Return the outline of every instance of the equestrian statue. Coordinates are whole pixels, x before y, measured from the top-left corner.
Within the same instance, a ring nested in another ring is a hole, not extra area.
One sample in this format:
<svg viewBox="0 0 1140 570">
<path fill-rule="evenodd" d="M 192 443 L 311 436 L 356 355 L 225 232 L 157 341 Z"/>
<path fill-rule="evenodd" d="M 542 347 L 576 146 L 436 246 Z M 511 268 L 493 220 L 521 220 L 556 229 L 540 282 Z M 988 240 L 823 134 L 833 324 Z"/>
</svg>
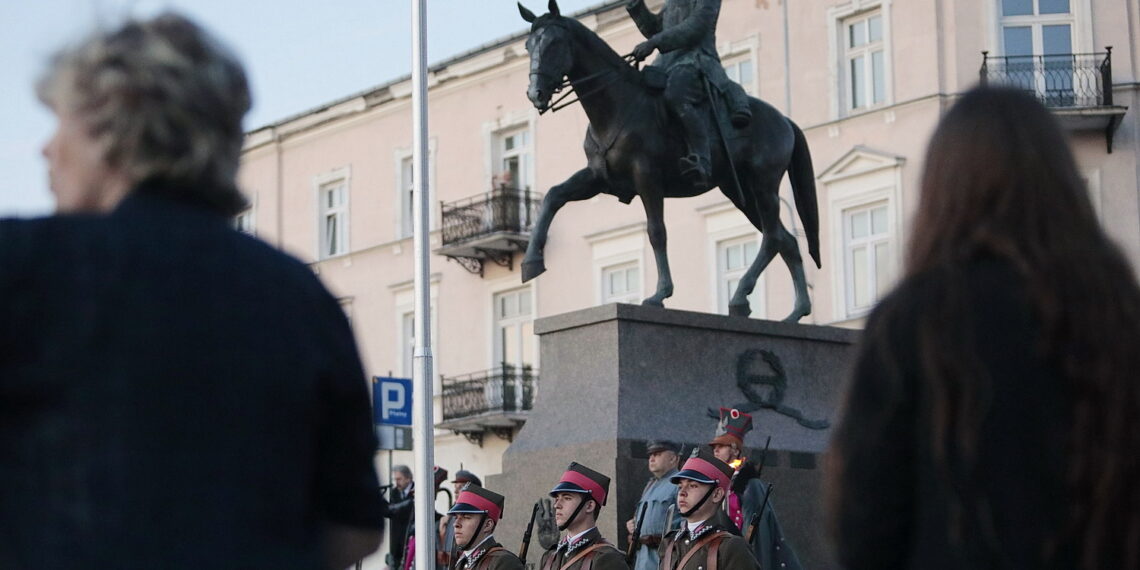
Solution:
<svg viewBox="0 0 1140 570">
<path fill-rule="evenodd" d="M 555 0 L 549 0 L 548 13 L 539 17 L 519 3 L 520 15 L 532 26 L 526 45 L 530 58 L 529 99 L 541 114 L 564 107 L 563 99 L 575 93 L 590 121 L 584 144 L 588 165 L 548 191 L 544 199 L 522 265 L 522 280 L 529 281 L 545 271 L 543 252 L 552 218 L 566 202 L 586 200 L 604 192 L 627 204 L 639 196 L 646 213 L 648 234 L 658 272 L 656 292 L 642 303 L 659 307 L 674 291 L 666 250 L 663 198 L 693 197 L 718 187 L 763 235 L 760 248 L 729 302 L 729 315 L 749 316 L 749 298 L 761 273 L 778 253 L 791 272 L 795 293 L 794 309 L 785 320 L 795 322 L 812 311 L 798 240 L 783 226 L 779 214 L 779 186 L 785 172 L 789 174 L 795 205 L 806 234 L 809 254 L 819 268 L 818 212 L 814 173 L 806 140 L 800 128 L 767 103 L 751 97 L 726 76 L 715 47 L 715 31 L 721 0 L 667 0 L 660 13 L 652 13 L 641 0 L 629 0 L 626 9 L 645 38 L 628 56 L 621 56 L 579 21 L 562 16 Z M 639 70 L 638 64 L 655 51 L 661 52 L 654 64 Z M 553 96 L 568 87 L 568 91 L 552 102 Z"/>
</svg>

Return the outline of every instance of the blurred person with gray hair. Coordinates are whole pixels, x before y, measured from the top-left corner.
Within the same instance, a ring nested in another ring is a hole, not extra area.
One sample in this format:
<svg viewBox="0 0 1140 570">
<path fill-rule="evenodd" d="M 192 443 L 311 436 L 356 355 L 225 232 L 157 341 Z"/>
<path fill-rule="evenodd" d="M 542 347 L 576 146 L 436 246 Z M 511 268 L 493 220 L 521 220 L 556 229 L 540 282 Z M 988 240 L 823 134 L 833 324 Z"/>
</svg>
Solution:
<svg viewBox="0 0 1140 570">
<path fill-rule="evenodd" d="M 338 304 L 304 264 L 233 228 L 230 220 L 246 203 L 235 183 L 250 97 L 245 73 L 233 54 L 193 21 L 168 13 L 97 32 L 57 53 L 37 87 L 39 97 L 58 117 L 58 129 L 44 148 L 58 214 L 42 219 L 0 220 L 0 529 L 0 568 L 343 568 L 376 549 L 381 539 L 383 502 L 372 460 L 375 448 L 367 386 L 351 331 Z"/>
</svg>

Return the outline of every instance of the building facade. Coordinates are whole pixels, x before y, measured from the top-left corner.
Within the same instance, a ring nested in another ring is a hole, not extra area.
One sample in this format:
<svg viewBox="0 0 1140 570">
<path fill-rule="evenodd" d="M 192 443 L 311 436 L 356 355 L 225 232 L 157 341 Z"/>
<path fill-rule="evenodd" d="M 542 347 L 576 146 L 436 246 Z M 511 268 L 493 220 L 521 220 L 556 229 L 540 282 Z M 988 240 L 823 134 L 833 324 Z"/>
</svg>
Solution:
<svg viewBox="0 0 1140 570">
<path fill-rule="evenodd" d="M 896 280 L 917 194 L 925 146 L 939 118 L 959 93 L 982 81 L 1018 84 L 1037 93 L 1065 125 L 1103 225 L 1140 268 L 1140 126 L 1136 106 L 1140 93 L 1140 7 L 1126 0 L 723 0 L 717 42 L 726 71 L 748 90 L 790 116 L 807 134 L 817 178 L 823 268 L 806 268 L 815 308 L 803 322 L 859 328 L 865 315 Z M 460 465 L 483 476 L 501 471 L 500 457 L 543 389 L 533 319 L 604 303 L 638 301 L 652 293 L 656 275 L 642 207 L 604 195 L 564 207 L 554 221 L 546 251 L 548 272 L 532 282 L 521 284 L 519 265 L 541 194 L 586 164 L 581 145 L 588 123 L 579 106 L 540 116 L 527 99 L 529 65 L 522 20 L 518 34 L 436 65 L 429 75 L 430 148 L 432 337 L 435 368 L 436 462 L 454 472 Z M 238 226 L 306 261 L 340 299 L 352 324 L 370 376 L 412 376 L 411 82 L 405 78 L 248 132 L 240 181 L 253 206 L 237 219 Z M 665 202 L 675 293 L 666 307 L 726 314 L 728 298 L 757 249 L 760 234 L 716 190 L 695 198 Z M 619 51 L 626 54 L 642 39 L 618 0 L 575 15 Z M 767 268 L 751 298 L 754 318 L 782 319 L 792 308 L 791 278 L 780 260 Z M 806 246 L 786 180 L 782 192 L 783 222 Z M 411 464 L 411 452 L 395 452 L 391 461 Z M 385 478 L 390 455 L 380 454 L 376 464 Z"/>
</svg>

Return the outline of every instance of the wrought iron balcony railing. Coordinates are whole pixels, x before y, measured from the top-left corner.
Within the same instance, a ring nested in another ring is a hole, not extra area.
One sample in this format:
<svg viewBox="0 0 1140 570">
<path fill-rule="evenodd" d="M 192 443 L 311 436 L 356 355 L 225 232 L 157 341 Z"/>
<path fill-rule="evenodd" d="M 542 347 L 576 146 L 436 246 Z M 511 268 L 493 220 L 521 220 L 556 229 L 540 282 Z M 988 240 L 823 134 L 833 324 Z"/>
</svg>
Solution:
<svg viewBox="0 0 1140 570">
<path fill-rule="evenodd" d="M 446 246 L 501 232 L 520 234 L 528 234 L 533 227 L 542 197 L 539 193 L 506 186 L 501 186 L 491 191 L 454 202 L 441 204 L 442 224 L 442 244 Z"/>
<path fill-rule="evenodd" d="M 991 56 L 983 50 L 983 60 L 980 72 L 981 85 L 997 84 L 1022 88 L 1035 94 L 1042 103 L 1051 108 L 1113 106 L 1112 86 L 1111 47 L 1107 47 L 1105 52 L 1086 54 L 1062 54 L 1027 56 Z"/>
<path fill-rule="evenodd" d="M 526 250 L 542 199 L 542 194 L 503 185 L 489 192 L 454 202 L 441 204 L 442 229 L 441 246 L 436 252 L 460 263 L 468 271 L 483 276 L 483 262 L 488 259 L 499 265 L 513 269 L 513 259 L 515 252 Z"/>
<path fill-rule="evenodd" d="M 1113 100 L 1112 47 L 1107 46 L 1105 52 L 1084 54 L 1055 54 L 1035 56 L 1015 56 L 993 57 L 984 51 L 979 83 L 1009 86 L 1023 89 L 1035 95 L 1045 106 L 1050 108 L 1062 125 L 1071 130 L 1103 130 L 1106 142 L 1107 152 L 1111 153 L 1114 134 L 1128 107 L 1115 105 Z"/>
<path fill-rule="evenodd" d="M 443 421 L 441 427 L 454 428 L 462 423 L 456 421 L 482 419 L 472 424 L 487 428 L 513 426 L 521 423 L 521 413 L 532 409 L 534 401 L 534 390 L 538 372 L 529 366 L 518 367 L 505 364 L 497 368 L 459 376 L 442 378 L 442 403 Z"/>
</svg>

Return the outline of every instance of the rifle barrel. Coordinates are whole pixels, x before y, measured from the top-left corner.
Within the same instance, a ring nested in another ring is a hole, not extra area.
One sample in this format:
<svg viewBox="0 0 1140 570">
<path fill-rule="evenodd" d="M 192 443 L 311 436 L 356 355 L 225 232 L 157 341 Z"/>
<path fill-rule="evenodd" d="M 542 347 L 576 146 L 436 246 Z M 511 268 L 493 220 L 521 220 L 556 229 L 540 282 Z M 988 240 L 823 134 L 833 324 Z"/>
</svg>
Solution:
<svg viewBox="0 0 1140 570">
<path fill-rule="evenodd" d="M 626 557 L 627 564 L 632 565 L 638 548 L 641 530 L 643 524 L 648 503 L 642 503 L 642 504 L 633 534 L 631 536 L 630 544 L 627 550 Z"/>
<path fill-rule="evenodd" d="M 519 559 L 525 564 L 528 552 L 536 517 L 540 507 L 538 502 L 536 502 L 533 507 L 530 519 L 524 533 L 518 555 Z"/>
</svg>

